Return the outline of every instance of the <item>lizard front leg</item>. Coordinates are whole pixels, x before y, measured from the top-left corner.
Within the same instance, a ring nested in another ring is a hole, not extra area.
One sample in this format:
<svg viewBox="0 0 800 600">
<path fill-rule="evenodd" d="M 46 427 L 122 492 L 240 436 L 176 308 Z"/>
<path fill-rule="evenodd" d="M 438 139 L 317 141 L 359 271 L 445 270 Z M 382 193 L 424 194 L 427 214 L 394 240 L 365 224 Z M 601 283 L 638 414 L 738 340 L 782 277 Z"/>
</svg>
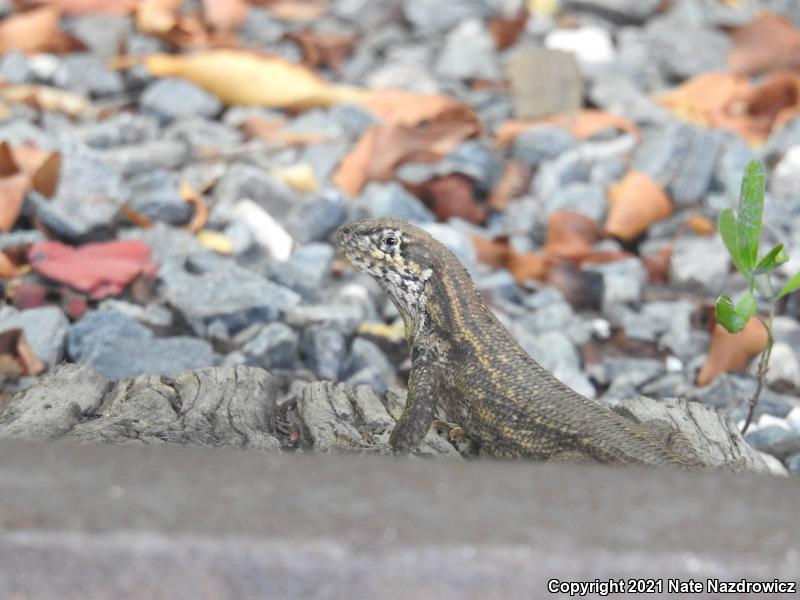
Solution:
<svg viewBox="0 0 800 600">
<path fill-rule="evenodd" d="M 417 447 L 431 426 L 437 403 L 440 389 L 440 375 L 433 355 L 429 353 L 412 352 L 412 369 L 409 376 L 406 405 L 402 414 L 392 432 L 389 439 L 389 443 L 396 452 L 406 453 Z"/>
</svg>

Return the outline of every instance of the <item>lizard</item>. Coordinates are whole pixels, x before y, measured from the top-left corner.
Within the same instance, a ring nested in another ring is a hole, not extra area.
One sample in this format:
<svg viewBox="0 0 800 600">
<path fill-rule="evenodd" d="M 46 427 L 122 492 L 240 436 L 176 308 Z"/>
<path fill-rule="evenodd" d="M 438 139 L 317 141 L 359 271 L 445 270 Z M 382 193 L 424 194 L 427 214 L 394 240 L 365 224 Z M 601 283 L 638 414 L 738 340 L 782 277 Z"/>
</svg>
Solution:
<svg viewBox="0 0 800 600">
<path fill-rule="evenodd" d="M 412 365 L 408 380 L 406 405 L 388 440 L 393 452 L 406 454 L 416 448 L 432 424 L 438 405 L 486 455 L 502 457 L 660 467 L 700 468 L 704 466 L 681 433 L 639 423 L 613 411 L 609 406 L 587 398 L 565 385 L 528 355 L 488 306 L 466 268 L 451 251 L 424 230 L 397 218 L 363 219 L 340 226 L 336 234 L 338 248 L 357 271 L 371 275 L 387 293 L 402 317 Z"/>
</svg>

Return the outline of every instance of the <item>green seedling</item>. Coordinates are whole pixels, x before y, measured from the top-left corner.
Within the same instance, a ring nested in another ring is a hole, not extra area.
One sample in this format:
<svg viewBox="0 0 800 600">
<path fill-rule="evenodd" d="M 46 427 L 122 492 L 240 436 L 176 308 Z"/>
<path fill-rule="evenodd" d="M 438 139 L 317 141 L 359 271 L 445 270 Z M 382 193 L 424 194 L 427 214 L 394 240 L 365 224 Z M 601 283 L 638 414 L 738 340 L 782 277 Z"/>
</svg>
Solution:
<svg viewBox="0 0 800 600">
<path fill-rule="evenodd" d="M 730 333 L 739 333 L 754 316 L 764 324 L 769 339 L 760 356 L 757 374 L 757 384 L 742 431 L 743 435 L 750 426 L 763 387 L 773 345 L 772 323 L 777 300 L 800 288 L 800 272 L 796 274 L 776 293 L 773 288 L 772 274 L 779 266 L 789 260 L 782 243 L 777 245 L 759 259 L 759 239 L 761 233 L 766 175 L 763 163 L 753 159 L 748 165 L 742 183 L 738 210 L 736 215 L 732 209 L 726 209 L 720 214 L 718 228 L 723 241 L 735 266 L 748 282 L 748 290 L 736 302 L 727 294 L 720 295 L 716 303 L 716 320 Z M 769 315 L 765 318 L 757 313 L 756 295 L 770 303 Z"/>
</svg>

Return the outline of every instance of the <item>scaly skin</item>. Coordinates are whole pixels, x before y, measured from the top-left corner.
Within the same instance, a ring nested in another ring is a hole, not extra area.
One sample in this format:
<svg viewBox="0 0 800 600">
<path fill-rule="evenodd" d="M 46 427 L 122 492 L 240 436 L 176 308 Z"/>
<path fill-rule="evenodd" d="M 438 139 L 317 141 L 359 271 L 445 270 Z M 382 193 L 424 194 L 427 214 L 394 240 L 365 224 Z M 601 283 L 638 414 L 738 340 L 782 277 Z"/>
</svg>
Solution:
<svg viewBox="0 0 800 600">
<path fill-rule="evenodd" d="M 412 359 L 407 405 L 389 439 L 394 450 L 404 453 L 415 448 L 429 429 L 437 406 L 442 406 L 450 421 L 455 421 L 484 452 L 496 456 L 663 467 L 699 468 L 703 466 L 677 431 L 665 442 L 657 431 L 619 415 L 606 406 L 586 398 L 564 385 L 530 357 L 488 308 L 466 269 L 446 247 L 416 226 L 397 219 L 369 219 L 345 225 L 336 233 L 340 249 L 357 270 L 371 274 L 389 295 L 403 317 Z"/>
</svg>

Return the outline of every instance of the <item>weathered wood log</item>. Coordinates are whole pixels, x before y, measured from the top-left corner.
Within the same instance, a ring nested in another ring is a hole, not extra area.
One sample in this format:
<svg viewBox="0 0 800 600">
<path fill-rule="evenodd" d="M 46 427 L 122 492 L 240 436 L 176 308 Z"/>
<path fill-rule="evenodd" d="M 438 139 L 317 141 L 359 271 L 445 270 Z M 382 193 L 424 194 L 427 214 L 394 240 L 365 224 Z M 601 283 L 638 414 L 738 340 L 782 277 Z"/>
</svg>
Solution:
<svg viewBox="0 0 800 600">
<path fill-rule="evenodd" d="M 300 432 L 300 447 L 319 452 L 356 452 L 386 451 L 389 434 L 406 403 L 404 390 L 393 390 L 378 394 L 366 385 L 357 386 L 328 382 L 293 382 L 285 394 L 274 376 L 259 367 L 218 367 L 186 372 L 172 378 L 147 375 L 112 383 L 86 366 L 61 365 L 9 400 L 0 410 L 0 437 L 79 440 L 89 442 L 196 445 L 279 450 L 282 436 L 284 445 L 290 446 L 290 434 L 277 432 L 276 421 L 280 409 Z M 709 466 L 727 465 L 728 470 L 770 472 L 770 468 L 744 440 L 730 419 L 711 407 L 682 400 L 657 401 L 643 397 L 621 403 L 616 410 L 637 421 L 650 423 L 663 432 L 680 431 Z M 459 453 L 450 442 L 430 430 L 417 453 L 459 457 Z"/>
</svg>

